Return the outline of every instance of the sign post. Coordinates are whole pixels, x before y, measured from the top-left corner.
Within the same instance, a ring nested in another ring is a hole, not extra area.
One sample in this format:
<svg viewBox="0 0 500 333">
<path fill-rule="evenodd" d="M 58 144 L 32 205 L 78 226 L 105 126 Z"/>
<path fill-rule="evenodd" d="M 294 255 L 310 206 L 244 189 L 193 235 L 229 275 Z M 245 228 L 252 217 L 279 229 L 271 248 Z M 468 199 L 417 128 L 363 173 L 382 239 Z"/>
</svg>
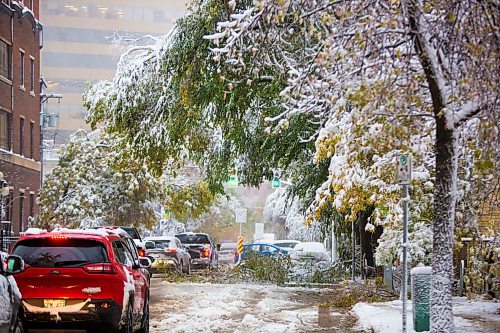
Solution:
<svg viewBox="0 0 500 333">
<path fill-rule="evenodd" d="M 403 188 L 402 194 L 403 198 L 403 238 L 402 242 L 403 252 L 403 278 L 401 291 L 402 303 L 402 332 L 407 333 L 407 296 L 408 274 L 407 270 L 408 268 L 407 258 L 408 226 L 408 203 L 410 199 L 409 196 L 409 188 L 411 181 L 411 158 L 407 155 L 399 155 L 398 176 L 398 182 Z"/>
<path fill-rule="evenodd" d="M 243 223 L 247 223 L 247 209 L 245 208 L 236 208 L 235 212 L 236 214 L 236 223 L 239 223 L 240 225 L 240 229 L 239 234 L 241 237 L 242 233 L 242 225 Z"/>
</svg>

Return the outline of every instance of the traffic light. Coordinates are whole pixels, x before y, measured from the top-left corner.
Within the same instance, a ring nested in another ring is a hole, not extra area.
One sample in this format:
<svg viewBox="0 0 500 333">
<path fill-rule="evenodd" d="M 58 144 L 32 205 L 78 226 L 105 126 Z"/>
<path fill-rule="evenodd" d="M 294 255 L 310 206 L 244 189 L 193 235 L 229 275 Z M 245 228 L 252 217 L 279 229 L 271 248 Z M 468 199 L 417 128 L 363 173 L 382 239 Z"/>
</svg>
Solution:
<svg viewBox="0 0 500 333">
<path fill-rule="evenodd" d="M 272 187 L 275 188 L 279 188 L 280 186 L 280 178 L 276 176 L 273 179 L 272 183 Z"/>
<path fill-rule="evenodd" d="M 228 187 L 231 188 L 236 188 L 238 185 L 238 178 L 236 174 L 233 174 L 229 176 Z"/>
</svg>

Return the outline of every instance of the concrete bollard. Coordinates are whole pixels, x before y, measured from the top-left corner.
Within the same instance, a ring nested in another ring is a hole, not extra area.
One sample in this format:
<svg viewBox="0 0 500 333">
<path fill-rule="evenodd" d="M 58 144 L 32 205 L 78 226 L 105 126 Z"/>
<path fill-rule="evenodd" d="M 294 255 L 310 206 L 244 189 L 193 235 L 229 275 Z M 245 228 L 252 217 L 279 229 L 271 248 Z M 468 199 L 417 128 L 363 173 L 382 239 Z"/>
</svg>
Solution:
<svg viewBox="0 0 500 333">
<path fill-rule="evenodd" d="M 413 300 L 413 318 L 414 330 L 417 332 L 429 331 L 430 327 L 430 299 L 431 277 L 431 267 L 416 267 L 411 270 L 412 302 Z"/>
</svg>

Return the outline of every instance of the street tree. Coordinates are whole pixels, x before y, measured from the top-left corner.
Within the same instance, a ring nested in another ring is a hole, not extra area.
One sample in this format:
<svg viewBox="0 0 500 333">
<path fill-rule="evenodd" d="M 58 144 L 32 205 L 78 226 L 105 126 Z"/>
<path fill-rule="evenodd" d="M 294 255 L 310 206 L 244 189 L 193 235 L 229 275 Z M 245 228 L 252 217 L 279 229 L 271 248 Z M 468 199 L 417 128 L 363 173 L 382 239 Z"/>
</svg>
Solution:
<svg viewBox="0 0 500 333">
<path fill-rule="evenodd" d="M 431 332 L 450 332 L 454 331 L 451 299 L 453 235 L 457 194 L 457 177 L 459 150 L 458 141 L 464 126 L 477 132 L 487 128 L 498 109 L 498 22 L 499 4 L 494 1 L 425 1 L 415 0 L 395 1 L 259 0 L 252 5 L 237 9 L 230 19 L 219 23 L 216 32 L 207 36 L 216 46 L 213 51 L 221 62 L 233 64 L 235 70 L 251 67 L 257 73 L 265 68 L 281 68 L 288 73 L 288 85 L 281 93 L 286 104 L 284 112 L 267 119 L 276 131 L 287 128 L 290 120 L 298 115 L 313 115 L 321 124 L 316 143 L 316 157 L 346 148 L 338 144 L 342 137 L 359 147 L 347 155 L 341 153 L 332 157 L 329 184 L 347 183 L 340 187 L 333 186 L 334 194 L 322 191 L 317 194 L 317 202 L 333 200 L 335 205 L 359 203 L 365 195 L 364 191 L 346 197 L 348 188 L 359 179 L 366 178 L 362 167 L 355 166 L 366 159 L 366 137 L 358 132 L 374 131 L 376 144 L 390 147 L 385 155 L 368 156 L 384 172 L 395 172 L 388 164 L 394 161 L 390 154 L 409 150 L 424 160 L 434 153 L 434 188 L 432 216 L 433 240 L 431 311 Z M 302 54 L 292 47 L 298 38 L 303 40 Z M 429 132 L 433 132 L 432 151 L 427 148 Z M 494 138 L 498 124 L 494 125 L 486 136 Z M 359 212 L 361 207 L 351 207 L 351 214 Z M 417 148 L 419 135 L 424 146 Z M 391 187 L 386 184 L 379 184 L 384 190 Z M 249 62 L 246 56 L 250 52 L 253 56 Z"/>
<path fill-rule="evenodd" d="M 71 136 L 68 143 L 62 146 L 58 164 L 45 179 L 40 195 L 40 212 L 37 223 L 41 225 L 46 223 L 74 228 L 89 226 L 112 225 L 138 225 L 151 226 L 156 222 L 157 218 L 154 209 L 154 202 L 165 196 L 166 182 L 164 178 L 153 176 L 141 162 L 133 159 L 123 142 L 98 130 L 88 133 L 82 130 Z"/>
<path fill-rule="evenodd" d="M 499 146 L 492 139 L 498 131 L 498 98 L 496 61 L 498 57 L 498 6 L 495 2 L 469 1 L 374 1 L 281 0 L 237 1 L 196 0 L 187 15 L 178 20 L 173 30 L 146 46 L 134 46 L 122 55 L 114 80 L 96 83 L 85 95 L 85 103 L 90 112 L 88 119 L 92 126 L 102 123 L 109 132 L 121 135 L 138 158 L 143 158 L 153 170 L 175 169 L 187 160 L 199 163 L 212 193 L 221 192 L 228 174 L 237 169 L 244 184 L 259 185 L 263 177 L 271 178 L 273 169 L 286 169 L 293 181 L 292 193 L 302 197 L 308 208 L 306 222 L 313 223 L 332 207 L 349 221 L 356 221 L 362 230 L 375 231 L 379 225 L 390 232 L 382 234 L 380 259 L 390 262 L 398 243 L 398 227 L 401 213 L 399 187 L 396 183 L 395 158 L 404 152 L 412 156 L 415 168 L 411 204 L 413 227 L 419 240 L 414 242 L 428 247 L 428 225 L 432 220 L 433 238 L 433 266 L 432 319 L 433 331 L 452 331 L 451 295 L 453 230 L 455 217 L 471 211 L 466 199 L 472 188 L 479 196 L 489 179 L 494 179 Z"/>
</svg>

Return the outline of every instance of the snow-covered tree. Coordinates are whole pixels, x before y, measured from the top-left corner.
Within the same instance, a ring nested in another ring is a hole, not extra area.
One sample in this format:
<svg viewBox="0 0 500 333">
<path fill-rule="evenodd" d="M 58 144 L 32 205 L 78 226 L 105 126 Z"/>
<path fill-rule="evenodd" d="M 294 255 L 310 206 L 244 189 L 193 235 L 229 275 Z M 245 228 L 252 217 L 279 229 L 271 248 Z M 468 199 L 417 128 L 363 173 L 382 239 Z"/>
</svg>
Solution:
<svg viewBox="0 0 500 333">
<path fill-rule="evenodd" d="M 290 177 L 301 177 L 300 171 L 319 176 L 320 185 L 308 176 L 306 188 L 297 183 L 295 192 L 309 198 L 314 189 L 307 220 L 312 224 L 330 206 L 346 215 L 348 221 L 362 221 L 364 229 L 371 230 L 379 225 L 390 231 L 381 240 L 385 253 L 397 253 L 395 237 L 400 219 L 400 188 L 396 183 L 395 158 L 402 153 L 411 154 L 415 168 L 411 199 L 412 224 L 419 243 L 429 237 L 427 220 L 433 220 L 433 256 L 432 331 L 452 332 L 451 296 L 453 228 L 456 208 L 470 213 L 466 198 L 469 190 L 474 187 L 480 197 L 481 187 L 470 183 L 485 184 L 494 172 L 497 159 L 498 113 L 498 39 L 497 25 L 498 7 L 497 2 L 421 0 L 391 1 L 367 0 L 340 1 L 318 0 L 256 0 L 234 1 L 196 0 L 189 14 L 177 22 L 174 30 L 151 45 L 131 47 L 122 57 L 117 74 L 112 82 L 101 82 L 91 88 L 85 96 L 92 126 L 102 122 L 111 132 L 123 135 L 127 143 L 154 168 L 161 170 L 169 163 L 176 169 L 183 153 L 203 167 L 211 191 L 220 191 L 230 169 L 237 167 L 245 184 L 259 184 L 264 176 L 271 177 L 273 168 L 291 169 Z M 467 140 L 467 145 L 460 147 L 457 140 Z M 486 148 L 477 150 L 479 139 Z M 456 207 L 457 197 L 464 204 Z M 457 180 L 458 161 L 461 180 Z"/>
<path fill-rule="evenodd" d="M 102 225 L 138 225 L 150 226 L 158 220 L 154 210 L 153 202 L 165 196 L 166 183 L 164 178 L 153 176 L 143 164 L 131 158 L 130 151 L 121 140 L 97 130 L 89 133 L 80 131 L 71 136 L 69 142 L 61 147 L 61 155 L 58 164 L 45 179 L 40 196 L 40 212 L 37 223 L 41 225 L 48 223 L 54 225 L 58 224 L 70 227 L 76 227 Z"/>
<path fill-rule="evenodd" d="M 287 188 L 282 187 L 276 190 L 267 197 L 264 208 L 264 223 L 283 223 L 286 231 L 287 231 L 287 239 L 291 239 L 305 241 L 321 241 L 321 231 L 317 223 L 309 226 L 305 224 L 304 210 L 302 208 L 298 197 L 292 197 L 288 192 Z"/>
<path fill-rule="evenodd" d="M 281 93 L 286 103 L 284 112 L 268 119 L 276 132 L 287 127 L 290 119 L 301 114 L 313 114 L 322 128 L 316 141 L 318 158 L 325 151 L 332 159 L 329 179 L 318 193 L 316 208 L 331 200 L 339 210 L 345 205 L 351 206 L 350 220 L 371 201 L 375 204 L 378 196 L 397 192 L 389 174 L 394 173 L 394 154 L 406 151 L 417 155 L 415 165 L 424 168 L 431 151 L 435 156 L 435 174 L 433 204 L 433 267 L 431 328 L 432 332 L 450 332 L 454 331 L 451 304 L 452 254 L 457 186 L 458 137 L 463 126 L 473 117 L 488 117 L 499 110 L 497 81 L 498 75 L 498 4 L 494 1 L 427 1 L 423 0 L 385 1 L 368 0 L 346 1 L 311 0 L 257 0 L 250 6 L 237 7 L 230 19 L 219 23 L 217 32 L 207 36 L 216 46 L 214 53 L 222 62 L 234 64 L 235 69 L 252 67 L 255 72 L 268 67 L 282 68 L 289 73 L 288 85 Z M 365 147 L 370 144 L 365 133 L 371 133 L 381 153 L 373 154 L 374 150 Z M 385 209 L 398 211 L 390 195 Z M 297 40 L 302 42 L 302 52 L 297 52 Z M 371 182 L 378 190 L 366 191 Z M 430 148 L 428 137 L 433 131 L 434 137 Z M 362 165 L 370 161 L 374 167 Z M 244 55 L 253 54 L 251 61 Z"/>
</svg>

